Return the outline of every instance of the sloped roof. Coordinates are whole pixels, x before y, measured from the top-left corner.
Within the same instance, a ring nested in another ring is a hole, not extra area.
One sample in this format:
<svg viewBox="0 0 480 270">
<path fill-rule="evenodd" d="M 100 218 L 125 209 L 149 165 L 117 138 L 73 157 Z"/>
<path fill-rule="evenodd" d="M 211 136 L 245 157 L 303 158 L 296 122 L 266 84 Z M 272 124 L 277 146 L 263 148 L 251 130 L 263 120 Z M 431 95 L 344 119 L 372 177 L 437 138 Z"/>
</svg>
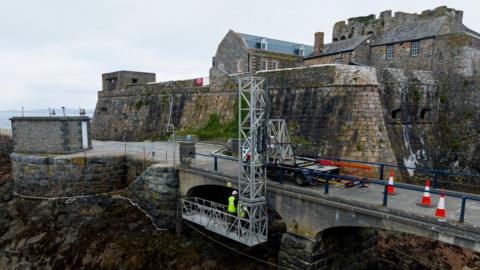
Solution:
<svg viewBox="0 0 480 270">
<path fill-rule="evenodd" d="M 385 32 L 377 37 L 373 42 L 372 46 L 381 45 L 400 42 L 404 41 L 415 40 L 431 37 L 437 36 L 440 32 L 444 24 L 448 17 L 442 16 L 444 17 L 437 17 L 432 19 L 424 20 L 419 20 L 415 22 L 404 24 L 402 24 L 385 31 Z"/>
<path fill-rule="evenodd" d="M 267 44 L 267 51 L 271 52 L 287 54 L 296 55 L 295 51 L 299 49 L 303 45 L 304 49 L 304 55 L 308 55 L 313 52 L 313 46 L 297 43 L 279 40 L 247 34 L 242 33 L 238 33 L 245 42 L 249 48 L 257 48 L 258 50 L 257 44 L 261 42 L 265 38 Z"/>
<path fill-rule="evenodd" d="M 358 47 L 360 45 L 371 37 L 371 35 L 367 35 L 365 36 L 361 36 L 348 39 L 344 40 L 337 41 L 332 43 L 326 44 L 324 49 L 320 55 L 327 55 L 334 54 L 342 52 L 351 51 Z"/>
</svg>

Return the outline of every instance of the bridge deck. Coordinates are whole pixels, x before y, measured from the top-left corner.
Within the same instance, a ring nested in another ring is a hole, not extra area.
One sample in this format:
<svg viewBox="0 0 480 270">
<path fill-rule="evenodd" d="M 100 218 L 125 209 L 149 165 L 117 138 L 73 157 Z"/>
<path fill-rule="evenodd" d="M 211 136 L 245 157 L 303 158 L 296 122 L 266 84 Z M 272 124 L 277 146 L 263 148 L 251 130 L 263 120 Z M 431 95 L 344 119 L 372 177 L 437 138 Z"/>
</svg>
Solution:
<svg viewBox="0 0 480 270">
<path fill-rule="evenodd" d="M 142 158 L 146 152 L 146 159 L 151 159 L 157 162 L 166 162 L 171 163 L 173 159 L 173 144 L 169 142 L 137 142 L 93 141 L 93 149 L 88 151 L 86 155 L 96 155 L 100 154 L 105 155 L 125 153 Z M 384 187 L 381 185 L 370 184 L 368 188 L 347 188 L 331 185 L 328 196 L 342 199 L 350 204 L 354 206 L 359 203 L 375 206 L 379 206 L 382 204 Z M 388 196 L 388 208 L 398 210 L 407 213 L 411 213 L 421 217 L 434 218 L 435 207 L 438 201 L 438 195 L 432 194 L 432 202 L 433 208 L 424 208 L 417 205 L 421 199 L 422 193 L 417 191 L 402 189 L 397 188 L 397 195 L 393 196 Z M 212 157 L 208 157 L 197 155 L 195 162 L 191 167 L 201 170 L 223 175 L 229 177 L 236 178 L 238 171 L 238 162 L 218 158 L 218 171 L 214 172 L 214 161 Z M 478 228 L 480 227 L 480 202 L 467 200 L 465 216 L 465 224 Z M 453 224 L 457 223 L 459 218 L 461 205 L 461 199 L 447 196 L 446 201 L 447 222 Z M 324 191 L 322 186 L 297 187 L 295 183 L 286 180 L 283 185 L 294 188 L 300 193 L 305 192 L 314 193 L 319 195 L 323 195 Z M 210 154 L 222 146 L 206 144 L 196 144 L 197 153 Z M 267 185 L 280 186 L 277 182 L 269 181 Z M 178 164 L 178 144 L 175 148 Z M 83 156 L 83 152 L 75 155 Z M 151 154 L 152 152 L 156 153 L 153 158 Z"/>
<path fill-rule="evenodd" d="M 396 188 L 396 195 L 388 196 L 388 208 L 399 210 L 403 212 L 415 214 L 421 217 L 435 217 L 434 215 L 439 196 L 435 194 L 431 194 L 432 198 L 432 208 L 425 208 L 418 205 L 421 201 L 423 193 L 418 191 Z M 373 206 L 382 206 L 384 186 L 370 183 L 368 188 L 351 187 L 353 188 L 345 188 L 341 186 L 330 185 L 329 192 L 329 196 L 348 200 L 350 204 L 355 205 L 356 203 L 369 204 Z M 233 178 L 237 177 L 238 163 L 233 161 L 218 159 L 218 172 L 213 171 L 213 158 L 209 158 L 203 157 L 190 166 L 193 168 L 214 172 Z M 480 202 L 467 200 L 464 223 L 476 227 L 480 227 Z M 461 199 L 447 196 L 446 202 L 447 223 L 458 223 L 461 206 Z M 322 185 L 302 187 L 297 186 L 293 181 L 286 180 L 282 185 L 294 186 L 299 192 L 306 190 L 320 194 L 325 194 Z M 268 181 L 270 185 L 278 185 L 278 182 Z"/>
</svg>

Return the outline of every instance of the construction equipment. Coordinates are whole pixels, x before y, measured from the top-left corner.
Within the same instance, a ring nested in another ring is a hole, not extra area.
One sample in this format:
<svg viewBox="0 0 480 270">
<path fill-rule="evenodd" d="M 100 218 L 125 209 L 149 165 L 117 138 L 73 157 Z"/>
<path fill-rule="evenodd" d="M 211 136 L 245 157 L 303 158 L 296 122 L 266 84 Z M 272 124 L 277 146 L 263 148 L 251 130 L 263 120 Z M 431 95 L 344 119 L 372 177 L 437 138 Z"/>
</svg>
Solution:
<svg viewBox="0 0 480 270">
<path fill-rule="evenodd" d="M 268 221 L 266 199 L 266 165 L 267 158 L 266 135 L 268 116 L 266 112 L 267 90 L 265 79 L 256 77 L 239 78 L 239 151 L 242 155 L 239 159 L 238 190 L 239 196 L 237 204 L 241 205 L 242 215 L 235 215 L 228 213 L 226 205 L 220 204 L 199 198 L 189 198 L 181 200 L 183 218 L 204 227 L 209 230 L 249 246 L 254 246 L 266 242 L 268 233 Z"/>
</svg>

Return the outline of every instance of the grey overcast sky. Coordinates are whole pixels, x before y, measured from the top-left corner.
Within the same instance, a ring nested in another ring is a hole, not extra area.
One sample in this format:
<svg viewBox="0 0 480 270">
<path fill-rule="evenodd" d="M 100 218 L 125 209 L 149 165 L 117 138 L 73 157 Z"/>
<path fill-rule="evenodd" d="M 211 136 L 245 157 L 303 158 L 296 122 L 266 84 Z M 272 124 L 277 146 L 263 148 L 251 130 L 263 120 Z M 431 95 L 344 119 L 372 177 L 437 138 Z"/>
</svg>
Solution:
<svg viewBox="0 0 480 270">
<path fill-rule="evenodd" d="M 27 108 L 32 109 L 61 106 L 94 108 L 96 101 L 96 93 L 100 88 L 100 74 L 117 70 L 131 70 L 153 72 L 157 73 L 157 81 L 171 80 L 207 76 L 212 57 L 219 42 L 229 29 L 279 39 L 313 45 L 314 32 L 323 30 L 326 34 L 326 40 L 330 40 L 332 28 L 335 22 L 353 17 L 379 13 L 384 10 L 416 12 L 444 5 L 464 11 L 464 23 L 473 30 L 480 31 L 480 1 L 474 0 L 439 1 L 427 0 L 380 1 L 374 0 L 290 1 L 245 0 L 237 1 L 182 0 L 168 1 L 120 0 L 44 1 L 3 0 L 1 5 L 0 30 L 0 110 Z"/>
</svg>

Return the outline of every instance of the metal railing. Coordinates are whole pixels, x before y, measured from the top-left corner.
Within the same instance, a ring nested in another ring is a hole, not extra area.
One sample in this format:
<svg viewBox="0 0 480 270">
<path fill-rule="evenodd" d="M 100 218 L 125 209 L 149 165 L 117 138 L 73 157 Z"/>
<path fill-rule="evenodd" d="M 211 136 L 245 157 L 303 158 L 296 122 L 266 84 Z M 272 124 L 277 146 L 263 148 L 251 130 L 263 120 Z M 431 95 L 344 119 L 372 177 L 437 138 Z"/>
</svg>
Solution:
<svg viewBox="0 0 480 270">
<path fill-rule="evenodd" d="M 385 163 L 360 161 L 335 157 L 322 156 L 316 159 L 324 159 L 339 162 L 344 162 L 361 164 L 373 166 L 374 168 L 370 175 L 364 175 L 367 176 L 384 180 L 385 176 L 389 169 L 398 170 L 403 173 L 402 178 L 412 183 L 422 183 L 426 179 L 432 179 L 432 188 L 437 188 L 444 187 L 452 190 L 461 191 L 476 192 L 480 193 L 480 175 L 476 175 L 463 173 L 457 173 L 444 170 L 411 167 L 402 165 L 398 165 Z"/>
<path fill-rule="evenodd" d="M 266 240 L 262 235 L 262 233 L 254 231 L 250 220 L 247 218 L 243 218 L 238 215 L 234 215 L 227 212 L 227 206 L 222 204 L 196 197 L 191 197 L 189 198 L 181 199 L 180 202 L 182 210 L 182 218 L 189 221 L 202 226 L 209 230 L 249 246 L 253 246 L 265 242 Z M 248 213 L 245 215 L 248 217 Z"/>
<path fill-rule="evenodd" d="M 334 179 L 354 181 L 358 186 L 366 186 L 366 184 L 371 184 L 384 186 L 384 190 L 381 203 L 385 207 L 387 207 L 390 195 L 387 193 L 388 183 L 383 177 L 383 172 L 387 166 L 390 167 L 414 169 L 404 166 L 381 163 L 357 161 L 353 160 L 328 157 L 321 157 L 324 159 L 365 164 L 376 165 L 380 168 L 378 172 L 380 176 L 379 178 L 371 177 L 367 177 L 352 175 L 331 174 L 319 172 L 312 169 L 302 168 L 300 170 L 309 170 L 314 177 L 323 179 L 324 194 L 330 194 L 330 182 L 334 181 Z M 470 201 L 480 202 L 480 195 L 477 195 L 450 190 L 439 190 L 437 187 L 429 191 L 433 194 L 445 194 L 446 197 L 461 199 L 458 222 L 462 224 L 465 220 L 467 202 Z M 195 153 L 195 155 L 213 158 L 213 171 L 220 171 L 218 160 L 219 159 L 237 162 L 237 159 L 220 155 Z M 397 182 L 394 184 L 395 188 L 414 191 L 420 193 L 424 193 L 424 187 L 416 185 Z M 419 170 L 445 175 L 457 175 L 474 177 L 478 177 L 480 176 L 466 174 L 452 173 L 444 170 L 422 169 L 415 169 Z"/>
</svg>

